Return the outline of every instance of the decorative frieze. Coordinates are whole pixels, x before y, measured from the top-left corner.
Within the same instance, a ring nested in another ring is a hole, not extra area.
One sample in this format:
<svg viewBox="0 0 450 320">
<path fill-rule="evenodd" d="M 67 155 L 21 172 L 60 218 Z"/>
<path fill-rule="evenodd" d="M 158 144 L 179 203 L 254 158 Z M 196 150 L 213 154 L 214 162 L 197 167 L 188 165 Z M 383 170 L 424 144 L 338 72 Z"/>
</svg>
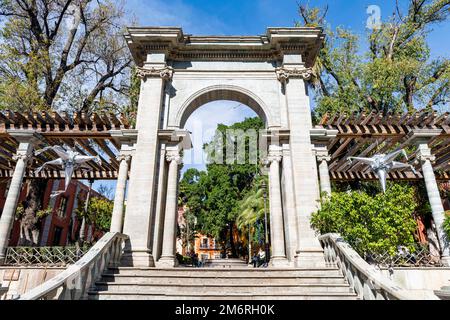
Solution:
<svg viewBox="0 0 450 320">
<path fill-rule="evenodd" d="M 276 71 L 277 77 L 279 81 L 283 83 L 287 83 L 288 82 L 290 78 L 300 78 L 306 80 L 310 80 L 313 74 L 313 72 L 312 68 L 291 69 L 285 68 L 277 68 Z"/>
<path fill-rule="evenodd" d="M 157 68 L 138 68 L 137 71 L 137 76 L 142 79 L 146 79 L 150 77 L 159 77 L 166 81 L 171 81 L 173 76 L 174 70 L 172 67 L 167 67 L 159 69 Z"/>
</svg>

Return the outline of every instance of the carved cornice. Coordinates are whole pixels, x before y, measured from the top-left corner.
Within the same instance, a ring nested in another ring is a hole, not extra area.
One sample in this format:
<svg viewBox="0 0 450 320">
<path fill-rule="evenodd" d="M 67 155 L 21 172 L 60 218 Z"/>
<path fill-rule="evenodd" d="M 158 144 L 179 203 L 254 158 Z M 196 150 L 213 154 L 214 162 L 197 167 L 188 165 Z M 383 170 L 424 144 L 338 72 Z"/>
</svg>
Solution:
<svg viewBox="0 0 450 320">
<path fill-rule="evenodd" d="M 313 74 L 313 72 L 312 68 L 293 69 L 285 68 L 277 68 L 276 71 L 277 77 L 279 81 L 283 83 L 287 83 L 288 82 L 290 78 L 300 78 L 306 80 L 310 80 Z"/>
<path fill-rule="evenodd" d="M 166 81 L 171 81 L 173 76 L 174 70 L 172 67 L 167 67 L 159 69 L 152 67 L 154 68 L 137 68 L 137 76 L 142 79 L 145 80 L 150 77 L 159 77 Z"/>
</svg>

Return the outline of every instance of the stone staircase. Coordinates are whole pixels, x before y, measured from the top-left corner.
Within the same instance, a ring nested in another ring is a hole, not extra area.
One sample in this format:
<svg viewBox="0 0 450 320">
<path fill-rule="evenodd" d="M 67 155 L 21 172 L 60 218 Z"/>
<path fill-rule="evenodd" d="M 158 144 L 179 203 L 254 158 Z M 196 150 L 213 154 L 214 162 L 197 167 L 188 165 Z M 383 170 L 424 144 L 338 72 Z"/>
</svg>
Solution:
<svg viewBox="0 0 450 320">
<path fill-rule="evenodd" d="M 96 283 L 96 289 L 89 292 L 89 300 L 356 300 L 357 296 L 346 281 L 338 269 L 254 269 L 250 268 L 234 269 L 222 269 L 212 268 L 190 269 L 184 268 L 166 269 L 144 268 L 120 268 L 106 270 L 101 280 Z"/>
</svg>

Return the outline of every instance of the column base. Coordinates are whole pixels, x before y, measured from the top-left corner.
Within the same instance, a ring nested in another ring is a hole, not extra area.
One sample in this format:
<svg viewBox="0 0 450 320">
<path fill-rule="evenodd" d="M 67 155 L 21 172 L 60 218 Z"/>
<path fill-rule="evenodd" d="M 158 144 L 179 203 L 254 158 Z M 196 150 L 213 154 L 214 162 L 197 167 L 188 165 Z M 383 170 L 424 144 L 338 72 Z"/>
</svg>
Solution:
<svg viewBox="0 0 450 320">
<path fill-rule="evenodd" d="M 270 261 L 270 267 L 277 268 L 289 268 L 289 262 L 287 258 L 285 257 L 272 257 Z"/>
<path fill-rule="evenodd" d="M 297 251 L 295 258 L 295 264 L 296 268 L 326 268 L 326 264 L 324 255 L 324 251 L 321 249 L 304 249 Z"/>
<path fill-rule="evenodd" d="M 442 257 L 441 260 L 441 264 L 442 262 L 443 266 L 448 267 L 450 267 L 450 257 Z M 0 263 L 1 265 L 1 261 L 0 259 Z"/>
<path fill-rule="evenodd" d="M 166 268 L 171 269 L 169 268 L 174 268 L 179 266 L 178 260 L 173 256 L 164 257 L 163 255 L 156 263 L 156 267 L 159 268 L 165 269 Z"/>
<path fill-rule="evenodd" d="M 125 251 L 121 259 L 121 266 L 128 267 L 155 267 L 155 263 L 150 251 L 148 250 L 134 250 L 132 251 Z"/>
</svg>

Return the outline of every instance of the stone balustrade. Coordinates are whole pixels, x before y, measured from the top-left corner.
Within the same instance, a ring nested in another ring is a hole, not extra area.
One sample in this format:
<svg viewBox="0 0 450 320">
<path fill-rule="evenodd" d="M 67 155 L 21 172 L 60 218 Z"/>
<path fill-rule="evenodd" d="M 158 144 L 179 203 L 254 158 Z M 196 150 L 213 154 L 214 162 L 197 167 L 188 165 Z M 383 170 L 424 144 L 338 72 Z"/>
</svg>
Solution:
<svg viewBox="0 0 450 320">
<path fill-rule="evenodd" d="M 400 287 L 394 282 L 382 274 L 382 272 L 375 267 L 370 265 L 338 234 L 328 234 L 320 237 L 319 239 L 324 250 L 326 263 L 328 267 L 335 267 L 339 268 L 346 278 L 350 285 L 355 291 L 361 300 L 414 300 L 415 298 L 406 290 Z"/>
<path fill-rule="evenodd" d="M 82 300 L 87 298 L 88 291 L 93 288 L 95 281 L 99 279 L 106 267 L 119 267 L 125 241 L 128 237 L 119 233 L 107 233 L 84 257 L 57 276 L 32 290 L 18 298 L 18 300 Z"/>
</svg>

